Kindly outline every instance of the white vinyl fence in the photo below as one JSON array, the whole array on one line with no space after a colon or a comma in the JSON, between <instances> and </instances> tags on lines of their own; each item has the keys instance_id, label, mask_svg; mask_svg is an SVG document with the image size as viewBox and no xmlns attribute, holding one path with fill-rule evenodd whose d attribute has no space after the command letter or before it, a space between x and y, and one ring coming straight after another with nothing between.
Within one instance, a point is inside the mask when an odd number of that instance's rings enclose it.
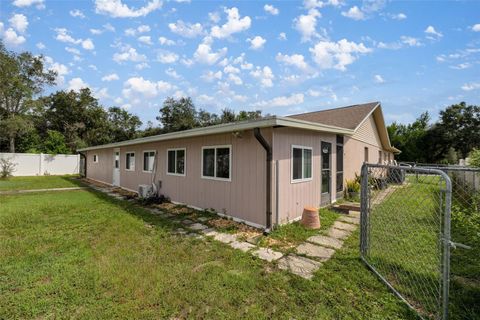
<instances>
[{"instance_id":1,"label":"white vinyl fence","mask_svg":"<svg viewBox=\"0 0 480 320\"><path fill-rule=\"evenodd\" d=\"M3 158L9 160L16 165L12 176L26 176L49 175L79 174L80 162L80 155L71 155L59 154L55 155L45 154L15 153L0 153L0 159Z\"/></svg>"}]
</instances>

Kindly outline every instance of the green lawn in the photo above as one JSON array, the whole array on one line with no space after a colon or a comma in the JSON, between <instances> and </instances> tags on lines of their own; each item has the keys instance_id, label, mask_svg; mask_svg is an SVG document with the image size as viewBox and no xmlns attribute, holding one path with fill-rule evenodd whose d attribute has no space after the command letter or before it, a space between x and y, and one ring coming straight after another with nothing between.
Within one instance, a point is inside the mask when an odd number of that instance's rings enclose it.
<instances>
[{"instance_id":1,"label":"green lawn","mask_svg":"<svg viewBox=\"0 0 480 320\"><path fill-rule=\"evenodd\" d=\"M199 240L173 235L171 231L175 225L125 201L117 201L95 192L81 190L68 192L0 196L0 318L81 318L85 319L126 318L190 318L229 319L239 318L256 319L411 319L415 316L370 272L358 258L358 231L347 241L345 247L320 268L311 282L284 271L279 271L275 266L217 242Z\"/></svg>"},{"instance_id":2,"label":"green lawn","mask_svg":"<svg viewBox=\"0 0 480 320\"><path fill-rule=\"evenodd\" d=\"M75 187L79 186L79 182L72 178L76 178L76 176L29 176L27 177L11 177L7 179L0 179L0 191L28 190L37 189L54 188L58 188Z\"/></svg>"},{"instance_id":3,"label":"green lawn","mask_svg":"<svg viewBox=\"0 0 480 320\"><path fill-rule=\"evenodd\" d=\"M443 215L440 211L441 201L440 189L445 189L445 183L435 176L420 175L418 180L413 176L406 177L408 184L400 186L393 185L381 203L372 203L369 223L370 227L369 248L367 259L414 307L426 316L434 317L439 314L438 299L441 288L441 262L442 242L439 234L443 220ZM453 206L452 213L452 240L470 244L473 250L452 249L451 262L450 319L480 319L480 253L477 239L480 239L479 210L470 213L476 217L476 223L464 224L457 206ZM382 198L382 191L374 191L372 199ZM452 202L456 203L455 189Z\"/></svg>"}]
</instances>

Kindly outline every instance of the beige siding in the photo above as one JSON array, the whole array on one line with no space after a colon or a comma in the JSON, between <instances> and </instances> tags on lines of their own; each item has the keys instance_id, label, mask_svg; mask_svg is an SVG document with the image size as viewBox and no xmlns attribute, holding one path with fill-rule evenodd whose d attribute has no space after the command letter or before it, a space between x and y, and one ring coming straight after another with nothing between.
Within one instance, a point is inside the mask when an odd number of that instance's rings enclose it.
<instances>
[{"instance_id":1,"label":"beige siding","mask_svg":"<svg viewBox=\"0 0 480 320\"><path fill-rule=\"evenodd\" d=\"M225 134L175 140L130 146L120 148L120 186L134 191L138 190L138 184L152 184L152 173L143 172L143 151L152 150L157 151L158 166L155 181L161 181L160 193L169 197L174 201L205 209L212 208L217 211L261 226L265 226L265 217L266 207L265 200L266 156L265 151L255 138L252 131L245 131L238 138L231 134ZM201 146L214 146L216 145L232 145L231 181L220 181L201 178ZM167 148L186 148L186 176L174 176L166 174ZM94 179L112 183L113 149L108 150L110 156L108 163L101 163L102 170L89 171L88 176ZM125 171L125 152L135 152L135 171ZM263 129L262 133L268 141L271 141L271 129ZM109 172L109 176L105 176L105 172ZM89 162L93 161L89 158Z\"/></svg>"},{"instance_id":2,"label":"beige siding","mask_svg":"<svg viewBox=\"0 0 480 320\"><path fill-rule=\"evenodd\" d=\"M332 187L331 198L333 202L335 198L336 148L336 135L303 130L292 128L274 128L273 145L273 154L274 162L278 161L278 190L278 211L280 223L284 223L300 217L305 206L314 206L319 207L321 199L321 165L320 161L321 147L321 141L332 143L332 162L331 166L332 180ZM312 159L313 163L312 180L303 182L291 183L292 173L292 145L298 145L312 148ZM273 220L275 223L275 216L277 208L273 205ZM273 182L273 189L275 193L276 188L276 182ZM276 194L273 199L275 205L276 202Z\"/></svg>"},{"instance_id":3,"label":"beige siding","mask_svg":"<svg viewBox=\"0 0 480 320\"><path fill-rule=\"evenodd\" d=\"M112 148L108 149L103 149L91 151L87 151L87 177L95 180L109 184L112 184L113 172L113 149ZM98 163L93 163L93 158L94 154L98 156Z\"/></svg>"},{"instance_id":4,"label":"beige siding","mask_svg":"<svg viewBox=\"0 0 480 320\"><path fill-rule=\"evenodd\" d=\"M374 120L373 115L370 115L366 120L358 129L352 137L357 140L371 145L377 147L381 147L381 141L378 132L377 127Z\"/></svg>"}]
</instances>

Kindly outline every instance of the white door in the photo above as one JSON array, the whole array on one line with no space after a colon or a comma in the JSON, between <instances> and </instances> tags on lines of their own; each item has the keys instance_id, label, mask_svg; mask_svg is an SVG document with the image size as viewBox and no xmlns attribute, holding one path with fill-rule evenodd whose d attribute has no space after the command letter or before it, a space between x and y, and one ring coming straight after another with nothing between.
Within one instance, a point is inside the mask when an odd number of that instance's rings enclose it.
<instances>
[{"instance_id":1,"label":"white door","mask_svg":"<svg viewBox=\"0 0 480 320\"><path fill-rule=\"evenodd\" d=\"M115 186L119 186L120 184L120 153L118 149L115 149L114 152L113 175L112 184Z\"/></svg>"}]
</instances>

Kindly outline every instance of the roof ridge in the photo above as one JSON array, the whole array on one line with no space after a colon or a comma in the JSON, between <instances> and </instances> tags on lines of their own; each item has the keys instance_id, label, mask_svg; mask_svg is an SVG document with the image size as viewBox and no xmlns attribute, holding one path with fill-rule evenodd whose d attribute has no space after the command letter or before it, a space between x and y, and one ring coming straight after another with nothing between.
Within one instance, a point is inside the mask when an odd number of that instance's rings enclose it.
<instances>
[{"instance_id":1,"label":"roof ridge","mask_svg":"<svg viewBox=\"0 0 480 320\"><path fill-rule=\"evenodd\" d=\"M337 110L355 107L360 106L362 106L370 104L375 104L377 105L381 102L377 101L371 101L373 102L369 102L351 105L347 106L339 107L333 107L328 109L313 111L302 113L294 114L287 116L290 117L300 115L305 115L313 113L323 112L326 111Z\"/></svg>"}]
</instances>

